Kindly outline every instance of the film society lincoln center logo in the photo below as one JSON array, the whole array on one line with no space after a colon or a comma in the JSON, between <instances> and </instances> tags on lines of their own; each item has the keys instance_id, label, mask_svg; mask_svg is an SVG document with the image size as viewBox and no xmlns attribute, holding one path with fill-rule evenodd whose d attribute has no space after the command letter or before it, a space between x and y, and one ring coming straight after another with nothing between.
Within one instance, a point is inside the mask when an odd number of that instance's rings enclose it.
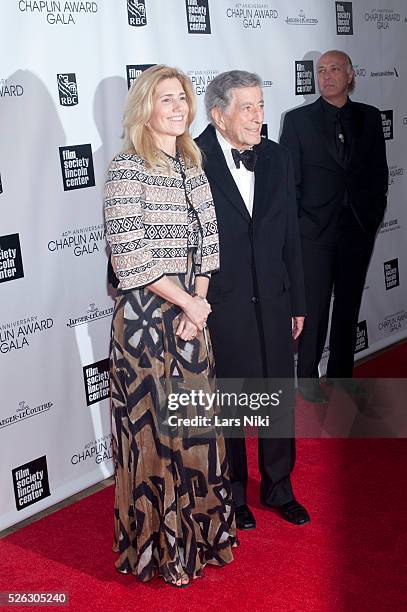
<instances>
[{"instance_id":1,"label":"film society lincoln center logo","mask_svg":"<svg viewBox=\"0 0 407 612\"><path fill-rule=\"evenodd\" d=\"M188 34L211 34L210 18L209 13L209 4L208 0L185 0L188 28Z\"/></svg>"},{"instance_id":2,"label":"film society lincoln center logo","mask_svg":"<svg viewBox=\"0 0 407 612\"><path fill-rule=\"evenodd\" d=\"M392 140L393 138L393 110L383 110L385 111L381 111L381 114L383 130L385 140Z\"/></svg>"},{"instance_id":3,"label":"film society lincoln center logo","mask_svg":"<svg viewBox=\"0 0 407 612\"><path fill-rule=\"evenodd\" d=\"M336 31L337 35L353 35L353 15L352 2L339 2L335 2L336 16Z\"/></svg>"},{"instance_id":4,"label":"film society lincoln center logo","mask_svg":"<svg viewBox=\"0 0 407 612\"><path fill-rule=\"evenodd\" d=\"M147 21L146 4L145 0L127 0L128 25L136 27L147 26Z\"/></svg>"},{"instance_id":5,"label":"film society lincoln center logo","mask_svg":"<svg viewBox=\"0 0 407 612\"><path fill-rule=\"evenodd\" d=\"M14 489L16 508L19 511L49 496L50 492L46 456L44 455L23 465L17 467L12 470L12 476Z\"/></svg>"},{"instance_id":6,"label":"film society lincoln center logo","mask_svg":"<svg viewBox=\"0 0 407 612\"><path fill-rule=\"evenodd\" d=\"M109 397L110 389L109 366L109 359L107 358L83 367L83 372L85 389L87 404L89 406Z\"/></svg>"},{"instance_id":7,"label":"film society lincoln center logo","mask_svg":"<svg viewBox=\"0 0 407 612\"><path fill-rule=\"evenodd\" d=\"M313 60L302 60L298 61L295 61L295 95L307 95L315 93L315 81L313 65Z\"/></svg>"},{"instance_id":8,"label":"film society lincoln center logo","mask_svg":"<svg viewBox=\"0 0 407 612\"><path fill-rule=\"evenodd\" d=\"M384 271L386 291L394 288L400 285L399 278L399 269L398 258L384 262Z\"/></svg>"},{"instance_id":9,"label":"film society lincoln center logo","mask_svg":"<svg viewBox=\"0 0 407 612\"><path fill-rule=\"evenodd\" d=\"M0 236L0 283L6 282L24 277L23 265L20 245L19 234L9 234L11 235Z\"/></svg>"},{"instance_id":10,"label":"film society lincoln center logo","mask_svg":"<svg viewBox=\"0 0 407 612\"><path fill-rule=\"evenodd\" d=\"M67 73L63 74L57 74L57 78L59 97L61 107L62 106L74 106L78 104L78 92L76 79L76 75L73 73Z\"/></svg>"},{"instance_id":11,"label":"film society lincoln center logo","mask_svg":"<svg viewBox=\"0 0 407 612\"><path fill-rule=\"evenodd\" d=\"M149 68L156 65L157 64L144 64L140 65L126 65L127 79L128 90L132 86L133 82L137 79L140 74Z\"/></svg>"},{"instance_id":12,"label":"film society lincoln center logo","mask_svg":"<svg viewBox=\"0 0 407 612\"><path fill-rule=\"evenodd\" d=\"M369 346L368 342L367 321L363 320L364 321L359 322L357 327L356 344L354 353L357 353L367 349Z\"/></svg>"},{"instance_id":13,"label":"film society lincoln center logo","mask_svg":"<svg viewBox=\"0 0 407 612\"><path fill-rule=\"evenodd\" d=\"M91 144L84 144L62 147L59 148L60 159L62 174L64 191L85 188L95 186L95 181Z\"/></svg>"}]
</instances>

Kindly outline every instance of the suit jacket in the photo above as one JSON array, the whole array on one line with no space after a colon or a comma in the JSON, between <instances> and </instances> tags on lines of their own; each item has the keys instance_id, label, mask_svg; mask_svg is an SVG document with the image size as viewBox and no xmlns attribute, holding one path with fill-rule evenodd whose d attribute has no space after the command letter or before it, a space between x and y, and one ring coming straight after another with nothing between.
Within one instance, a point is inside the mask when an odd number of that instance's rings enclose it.
<instances>
[{"instance_id":1,"label":"suit jacket","mask_svg":"<svg viewBox=\"0 0 407 612\"><path fill-rule=\"evenodd\" d=\"M208 321L214 347L217 374L221 377L288 377L293 375L293 348L291 334L291 315L300 316L305 314L305 301L293 171L288 152L276 143L266 139L254 148L258 155L255 171L255 181L253 213L251 218L229 169L213 128L210 124L196 140L203 153L204 167L211 189L217 215L220 250L220 270L212 274L207 295L213 309ZM255 339L261 335L261 347Z\"/></svg>"},{"instance_id":2,"label":"suit jacket","mask_svg":"<svg viewBox=\"0 0 407 612\"><path fill-rule=\"evenodd\" d=\"M330 242L335 232L336 224L346 196L359 224L369 237L373 237L383 217L387 202L388 173L385 144L380 113L377 108L364 104L350 101L352 143L347 162L341 164L337 157L334 143L327 133L323 107L319 98L315 103L289 111L285 116L280 143L289 149L294 165L301 235L310 239L323 242Z\"/></svg>"}]
</instances>

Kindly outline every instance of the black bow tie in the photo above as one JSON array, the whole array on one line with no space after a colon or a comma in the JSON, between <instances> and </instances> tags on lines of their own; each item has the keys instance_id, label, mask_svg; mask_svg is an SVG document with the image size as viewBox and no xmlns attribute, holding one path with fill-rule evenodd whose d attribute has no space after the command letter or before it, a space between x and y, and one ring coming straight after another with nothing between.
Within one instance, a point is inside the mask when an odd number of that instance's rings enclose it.
<instances>
[{"instance_id":1,"label":"black bow tie","mask_svg":"<svg viewBox=\"0 0 407 612\"><path fill-rule=\"evenodd\" d=\"M242 152L240 152L236 149L232 148L231 150L233 158L236 168L240 168L240 162L242 162L245 168L249 171L253 172L254 170L257 159L257 153L253 150L245 150Z\"/></svg>"}]
</instances>

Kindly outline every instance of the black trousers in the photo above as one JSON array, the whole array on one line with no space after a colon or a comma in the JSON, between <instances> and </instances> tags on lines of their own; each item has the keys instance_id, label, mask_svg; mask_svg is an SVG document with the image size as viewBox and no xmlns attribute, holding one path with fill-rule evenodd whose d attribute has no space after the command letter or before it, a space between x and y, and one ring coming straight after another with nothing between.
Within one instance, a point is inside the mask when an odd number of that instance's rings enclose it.
<instances>
[{"instance_id":1,"label":"black trousers","mask_svg":"<svg viewBox=\"0 0 407 612\"><path fill-rule=\"evenodd\" d=\"M294 499L290 477L295 461L295 441L293 437L287 437L287 431L292 431L294 436L293 405L288 407L284 417L278 420L277 424L272 424L270 428L258 428L258 464L261 477L260 500L272 506L278 506ZM223 380L239 378L243 385L241 390L247 393L263 391L265 372L265 365L261 338L262 334L261 326L256 325L255 318L251 327L250 346L245 345L243 361L236 365L236 356L230 349L231 345L229 337L220 331L211 314L208 320L214 353L217 378L221 389ZM236 506L246 504L247 496L248 471L245 434L244 428L234 428L231 438L227 428L223 429L233 498ZM279 426L284 433L284 437L275 437ZM235 414L223 413L223 416L239 416L238 408ZM239 336L237 333L236 338L238 343Z\"/></svg>"},{"instance_id":2,"label":"black trousers","mask_svg":"<svg viewBox=\"0 0 407 612\"><path fill-rule=\"evenodd\" d=\"M291 438L274 438L258 437L258 463L261 476L260 495L261 501L271 506L279 506L293 499L294 497L291 484L290 475L295 462L295 441ZM246 504L246 493L248 478L247 457L244 433L241 438L231 438L225 437L225 440L233 498L236 506Z\"/></svg>"},{"instance_id":3,"label":"black trousers","mask_svg":"<svg viewBox=\"0 0 407 612\"><path fill-rule=\"evenodd\" d=\"M365 233L354 217L350 208L345 208L338 222L334 239L330 245L302 238L302 249L307 307L307 314L303 331L299 340L298 363L297 374L299 378L318 378L318 366L321 359L327 335L331 297L334 293L329 344L330 353L327 368L327 378L351 378L353 374L355 345L359 311L368 267L374 244L375 237Z\"/></svg>"}]
</instances>

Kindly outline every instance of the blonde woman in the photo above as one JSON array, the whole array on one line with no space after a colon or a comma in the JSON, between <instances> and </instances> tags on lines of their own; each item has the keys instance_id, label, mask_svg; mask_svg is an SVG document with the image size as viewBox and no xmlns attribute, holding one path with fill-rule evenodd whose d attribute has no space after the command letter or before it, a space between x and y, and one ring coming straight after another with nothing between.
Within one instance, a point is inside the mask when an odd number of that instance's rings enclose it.
<instances>
[{"instance_id":1,"label":"blonde woman","mask_svg":"<svg viewBox=\"0 0 407 612\"><path fill-rule=\"evenodd\" d=\"M119 282L112 327L111 362L112 402L116 489L115 502L115 550L120 554L115 567L121 572L134 574L144 582L159 574L169 583L179 587L187 586L192 578L202 575L205 564L223 565L233 560L231 548L236 542L232 500L223 438L214 429L204 438L171 436L162 425L162 409L167 383L175 379L192 382L195 388L212 389L209 381L213 379L213 355L205 324L211 309L206 299L210 273L219 268L219 243L214 205L207 179L202 169L200 152L189 134L189 127L195 115L195 99L190 80L177 69L159 65L142 72L129 91L124 118L125 137L124 150L110 163L105 190L105 214L107 238L111 248L113 266Z\"/></svg>"}]
</instances>

